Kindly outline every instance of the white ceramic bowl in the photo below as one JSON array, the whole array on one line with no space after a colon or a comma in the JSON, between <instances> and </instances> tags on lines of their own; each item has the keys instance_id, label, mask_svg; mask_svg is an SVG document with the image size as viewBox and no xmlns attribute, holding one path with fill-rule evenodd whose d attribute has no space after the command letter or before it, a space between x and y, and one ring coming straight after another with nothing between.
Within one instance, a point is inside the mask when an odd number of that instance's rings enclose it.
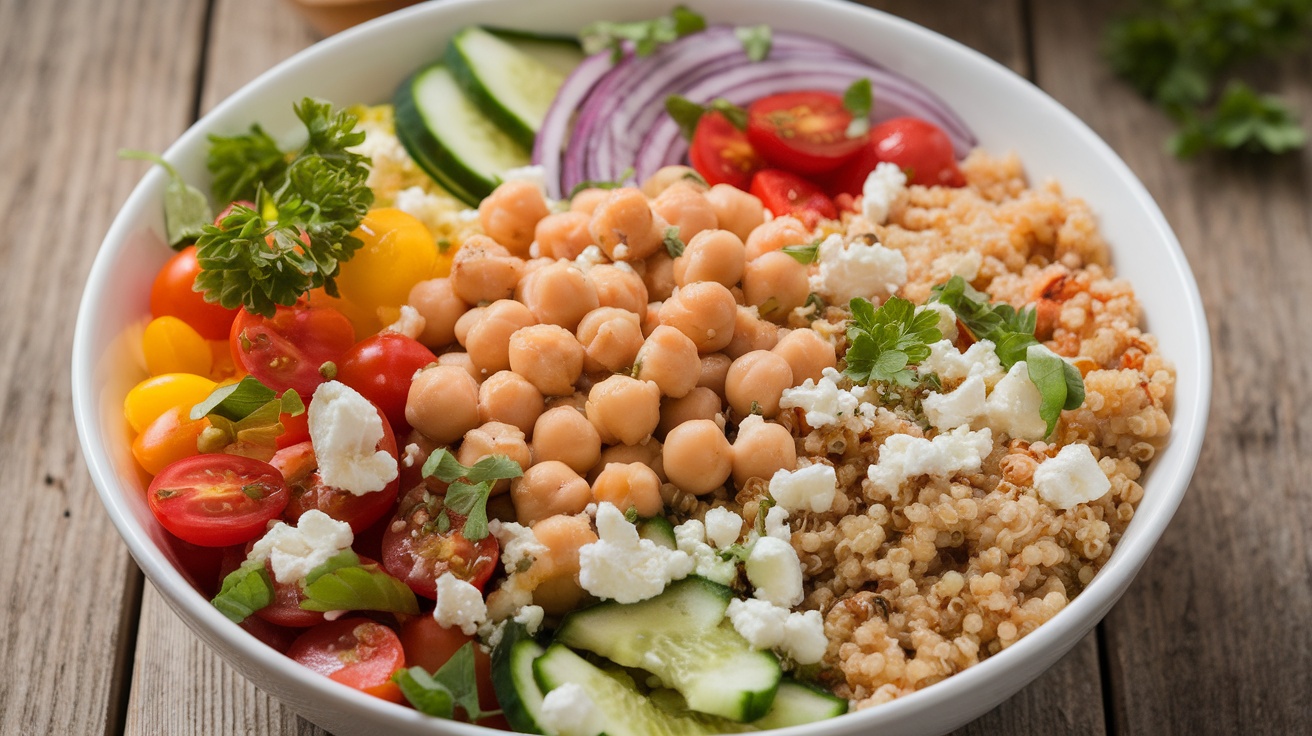
<instances>
[{"instance_id":1,"label":"white ceramic bowl","mask_svg":"<svg viewBox=\"0 0 1312 736\"><path fill-rule=\"evenodd\" d=\"M993 708L1056 662L1109 611L1145 560L1183 497L1202 443L1210 394L1210 347L1203 309L1186 259L1159 209L1125 164L1080 120L1025 80L974 51L910 23L858 6L830 0L718 0L694 3L713 21L751 21L832 38L924 83L947 101L977 132L983 146L996 152L1017 151L1033 181L1054 177L1091 204L1112 247L1117 271L1135 285L1149 325L1178 371L1172 435L1143 478L1144 500L1114 554L1085 591L1051 620L1013 646L973 668L894 702L789 732L815 734L938 734L966 723ZM121 410L124 394L143 374L134 358L153 276L170 252L161 241L164 174L155 169L137 186L114 221L93 266L78 317L72 365L74 408L83 452L105 507L146 575L193 630L249 679L316 723L338 734L476 734L485 729L428 718L410 709L378 700L309 671L264 645L218 613L179 571L163 532L147 508ZM239 132L256 120L274 132L295 130L291 103L308 94L341 103L387 101L400 79L440 54L450 33L464 25L482 23L568 33L595 19L645 19L667 11L668 0L544 2L540 0L448 0L409 9L328 39L286 61L240 90L187 131L165 155L190 182L205 182L206 134Z\"/></svg>"}]
</instances>

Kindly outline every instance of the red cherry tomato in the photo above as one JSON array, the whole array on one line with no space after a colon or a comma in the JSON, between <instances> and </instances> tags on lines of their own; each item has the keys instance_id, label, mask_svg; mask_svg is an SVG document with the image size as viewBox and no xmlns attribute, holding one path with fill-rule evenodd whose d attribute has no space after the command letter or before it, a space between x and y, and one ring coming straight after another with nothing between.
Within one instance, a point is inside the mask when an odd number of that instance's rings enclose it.
<instances>
[{"instance_id":1,"label":"red cherry tomato","mask_svg":"<svg viewBox=\"0 0 1312 736\"><path fill-rule=\"evenodd\" d=\"M280 414L280 422L284 428L283 433L276 438L276 449L283 449L309 440L308 419L308 412L304 411L297 415Z\"/></svg>"},{"instance_id":2,"label":"red cherry tomato","mask_svg":"<svg viewBox=\"0 0 1312 736\"><path fill-rule=\"evenodd\" d=\"M271 563L267 562L265 566L269 579L273 585L273 598L269 605L256 611L254 616L245 620L249 622L258 619L268 625L276 626L281 629L304 629L325 621L322 612L304 610L300 608L300 604L305 598L301 586L296 583L279 583L275 578ZM225 577L239 567L246 559L256 540L252 540L246 544L225 549L218 581L220 588ZM283 643L281 651L285 651L290 641ZM292 634L292 638L300 634L298 630Z\"/></svg>"},{"instance_id":3,"label":"red cherry tomato","mask_svg":"<svg viewBox=\"0 0 1312 736\"><path fill-rule=\"evenodd\" d=\"M847 132L853 118L839 96L824 92L803 91L775 94L757 100L748 107L747 140L768 164L802 176L830 172L853 157L866 143L866 135L848 137Z\"/></svg>"},{"instance_id":4,"label":"red cherry tomato","mask_svg":"<svg viewBox=\"0 0 1312 736\"><path fill-rule=\"evenodd\" d=\"M867 178L881 160L873 142L868 142L856 155L826 178L826 192L836 200L840 197L853 198L861 195Z\"/></svg>"},{"instance_id":5,"label":"red cherry tomato","mask_svg":"<svg viewBox=\"0 0 1312 736\"><path fill-rule=\"evenodd\" d=\"M408 666L419 666L431 673L443 666L461 647L476 639L465 634L458 628L440 626L432 616L425 615L411 618L401 625L399 634ZM487 711L500 709L492 682L490 657L480 646L474 646L475 675L481 709ZM480 725L497 727L497 715L478 721Z\"/></svg>"},{"instance_id":6,"label":"red cherry tomato","mask_svg":"<svg viewBox=\"0 0 1312 736\"><path fill-rule=\"evenodd\" d=\"M292 307L277 306L275 316L268 318L243 311L232 324L230 344L236 365L276 391L292 389L308 400L318 385L326 380L319 370L327 362L338 362L354 343L354 328L345 316L331 307L313 306L302 300Z\"/></svg>"},{"instance_id":7,"label":"red cherry tomato","mask_svg":"<svg viewBox=\"0 0 1312 736\"><path fill-rule=\"evenodd\" d=\"M958 167L950 138L941 128L925 120L909 117L900 117L885 121L875 126L870 133L872 147L878 160L894 163L907 173L908 183L927 186L940 185L955 187L964 186L966 182Z\"/></svg>"},{"instance_id":8,"label":"red cherry tomato","mask_svg":"<svg viewBox=\"0 0 1312 736\"><path fill-rule=\"evenodd\" d=\"M301 631L296 629L275 625L256 616L250 616L238 625L243 629L268 646L281 653L286 653Z\"/></svg>"},{"instance_id":9,"label":"red cherry tomato","mask_svg":"<svg viewBox=\"0 0 1312 736\"><path fill-rule=\"evenodd\" d=\"M711 185L726 183L741 189L746 189L753 174L764 166L764 162L748 142L746 134L732 125L724 115L716 111L707 111L699 120L690 143L689 160L692 167Z\"/></svg>"},{"instance_id":10,"label":"red cherry tomato","mask_svg":"<svg viewBox=\"0 0 1312 736\"><path fill-rule=\"evenodd\" d=\"M149 507L162 525L177 537L197 545L214 547L241 544L262 534L268 521L277 517L288 504L289 494L281 473L271 465L251 458L224 454L205 454L179 460L165 468L151 482L147 494Z\"/></svg>"},{"instance_id":11,"label":"red cherry tomato","mask_svg":"<svg viewBox=\"0 0 1312 736\"><path fill-rule=\"evenodd\" d=\"M395 478L381 490L360 495L324 484L318 472L318 462L311 442L307 441L279 450L270 463L281 472L288 486L290 498L282 518L293 524L308 510L317 509L335 519L350 524L353 532L359 533L387 514L392 508L398 494L399 482ZM376 450L386 451L395 457L397 453L395 439L389 426L383 422L384 437L376 444Z\"/></svg>"},{"instance_id":12,"label":"red cherry tomato","mask_svg":"<svg viewBox=\"0 0 1312 736\"><path fill-rule=\"evenodd\" d=\"M172 316L177 317L208 339L225 339L239 310L224 308L216 304L205 301L202 294L191 289L200 270L194 246L187 246L170 258L158 273L152 286L150 298L151 317Z\"/></svg>"},{"instance_id":13,"label":"red cherry tomato","mask_svg":"<svg viewBox=\"0 0 1312 736\"><path fill-rule=\"evenodd\" d=\"M344 355L338 366L337 380L354 389L378 406L390 424L398 428L408 428L405 418L405 407L412 379L415 372L438 359L430 350L412 338L394 332L384 332L360 341Z\"/></svg>"},{"instance_id":14,"label":"red cherry tomato","mask_svg":"<svg viewBox=\"0 0 1312 736\"><path fill-rule=\"evenodd\" d=\"M302 634L289 648L287 655L297 662L340 683L393 702L403 702L400 690L391 680L392 674L405 666L404 652L397 634L386 626L368 619L352 617L320 624Z\"/></svg>"},{"instance_id":15,"label":"red cherry tomato","mask_svg":"<svg viewBox=\"0 0 1312 736\"><path fill-rule=\"evenodd\" d=\"M757 173L752 179L750 193L759 198L766 207L776 216L790 215L797 218L809 228L814 228L821 219L837 219L838 213L835 204L818 186L796 175L777 169L766 169Z\"/></svg>"},{"instance_id":16,"label":"red cherry tomato","mask_svg":"<svg viewBox=\"0 0 1312 736\"><path fill-rule=\"evenodd\" d=\"M436 519L440 510L424 502L425 487L421 486L411 490L403 499L394 521L384 533L382 550L384 567L389 573L405 582L416 594L432 599L436 598L436 580L447 571L481 589L495 570L499 557L499 544L491 534L478 541L471 541L462 534L465 518L447 511L450 527L445 532L439 531Z\"/></svg>"}]
</instances>

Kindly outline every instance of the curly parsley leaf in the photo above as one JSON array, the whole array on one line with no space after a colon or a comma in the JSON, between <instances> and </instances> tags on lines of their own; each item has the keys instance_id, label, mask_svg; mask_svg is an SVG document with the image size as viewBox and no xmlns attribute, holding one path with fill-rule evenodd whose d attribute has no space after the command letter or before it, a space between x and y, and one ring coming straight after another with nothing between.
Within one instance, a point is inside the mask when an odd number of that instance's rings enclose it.
<instances>
[{"instance_id":1,"label":"curly parsley leaf","mask_svg":"<svg viewBox=\"0 0 1312 736\"><path fill-rule=\"evenodd\" d=\"M621 22L599 21L583 28L579 35L579 39L585 53L590 55L609 49L614 63L623 58L625 41L632 42L635 54L640 57L652 54L661 46L693 33L706 29L706 18L682 5L674 7L669 15L645 21Z\"/></svg>"},{"instance_id":2,"label":"curly parsley leaf","mask_svg":"<svg viewBox=\"0 0 1312 736\"><path fill-rule=\"evenodd\" d=\"M930 355L929 345L943 337L937 327L938 315L928 309L917 314L913 303L898 297L891 297L877 310L870 301L857 297L851 300L850 307L853 317L847 329L849 345L845 358L847 363L844 373L857 383L866 384L876 381L911 387L918 384L915 372L908 367L926 359Z\"/></svg>"},{"instance_id":3,"label":"curly parsley leaf","mask_svg":"<svg viewBox=\"0 0 1312 736\"><path fill-rule=\"evenodd\" d=\"M170 247L177 249L199 237L205 225L210 224L214 217L210 203L203 192L186 183L176 169L161 157L151 152L123 149L118 152L120 159L142 160L151 162L164 168L170 179L164 194L164 205L166 233Z\"/></svg>"},{"instance_id":4,"label":"curly parsley leaf","mask_svg":"<svg viewBox=\"0 0 1312 736\"><path fill-rule=\"evenodd\" d=\"M754 62L758 62L767 58L772 47L772 28L768 25L763 24L754 26L739 26L734 28L734 34L740 42L748 59Z\"/></svg>"},{"instance_id":5,"label":"curly parsley leaf","mask_svg":"<svg viewBox=\"0 0 1312 736\"><path fill-rule=\"evenodd\" d=\"M418 710L428 715L452 719L456 706L463 710L468 720L476 721L501 711L483 711L480 706L475 671L474 642L468 642L455 652L447 662L431 675L421 667L412 667L400 670L393 675L393 681L397 683L406 699Z\"/></svg>"},{"instance_id":6,"label":"curly parsley leaf","mask_svg":"<svg viewBox=\"0 0 1312 736\"><path fill-rule=\"evenodd\" d=\"M273 600L273 585L263 561L247 561L224 578L219 593L210 601L224 616L235 623L240 623L255 612L271 604Z\"/></svg>"},{"instance_id":7,"label":"curly parsley leaf","mask_svg":"<svg viewBox=\"0 0 1312 736\"><path fill-rule=\"evenodd\" d=\"M261 183L278 180L286 169L288 158L273 139L257 124L253 124L247 133L230 136L209 135L210 147L207 159L207 166L212 176L212 194L216 202L255 201Z\"/></svg>"}]
</instances>

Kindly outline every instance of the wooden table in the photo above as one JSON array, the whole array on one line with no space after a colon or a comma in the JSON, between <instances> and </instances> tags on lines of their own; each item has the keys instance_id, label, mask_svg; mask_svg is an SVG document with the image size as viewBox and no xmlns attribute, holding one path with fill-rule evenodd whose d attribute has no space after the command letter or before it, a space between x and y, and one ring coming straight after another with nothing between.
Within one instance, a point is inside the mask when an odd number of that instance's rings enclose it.
<instances>
[{"instance_id":1,"label":"wooden table","mask_svg":"<svg viewBox=\"0 0 1312 736\"><path fill-rule=\"evenodd\" d=\"M78 451L70 409L69 356L75 308L94 253L112 217L143 169L115 158L119 146L160 151L206 110L251 78L315 40L306 26L274 0L0 0L0 307L0 501L10 522L0 534L0 734L322 734L234 673L198 641L142 578L101 507ZM1161 152L1169 123L1112 76L1098 54L1099 31L1115 9L1096 3L954 0L874 2L963 41L1027 76L1081 116L1123 156L1156 197L1183 243L1201 286L1215 345L1216 386L1207 442L1191 490L1152 558L1110 616L1056 667L995 711L962 730L970 734L1294 733L1312 730L1312 507L1312 375L1307 357L1312 331L1312 150L1277 161L1176 161ZM1306 55L1263 80L1312 118L1312 65Z\"/></svg>"}]
</instances>

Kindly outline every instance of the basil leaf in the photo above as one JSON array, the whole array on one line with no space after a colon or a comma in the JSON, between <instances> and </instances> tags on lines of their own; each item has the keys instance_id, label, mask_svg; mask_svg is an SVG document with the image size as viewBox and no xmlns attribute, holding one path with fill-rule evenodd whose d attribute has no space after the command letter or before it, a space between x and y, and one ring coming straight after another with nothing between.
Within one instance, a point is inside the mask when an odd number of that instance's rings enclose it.
<instances>
[{"instance_id":1,"label":"basil leaf","mask_svg":"<svg viewBox=\"0 0 1312 736\"><path fill-rule=\"evenodd\" d=\"M417 710L427 715L449 719L454 717L454 698L451 692L443 685L435 681L431 675L421 667L415 666L398 670L392 677L409 703Z\"/></svg>"},{"instance_id":2,"label":"basil leaf","mask_svg":"<svg viewBox=\"0 0 1312 736\"><path fill-rule=\"evenodd\" d=\"M1067 361L1063 360L1063 376L1067 386L1066 402L1063 406L1064 410L1077 410L1083 405L1085 397L1085 388L1081 374L1078 368Z\"/></svg>"},{"instance_id":3,"label":"basil leaf","mask_svg":"<svg viewBox=\"0 0 1312 736\"><path fill-rule=\"evenodd\" d=\"M175 168L161 157L150 152L124 149L119 151L119 158L126 159L144 160L157 164L166 170L170 179L164 194L164 203L166 234L170 246L176 249L200 236L205 226L213 222L214 217L209 200L203 192L187 183Z\"/></svg>"},{"instance_id":4,"label":"basil leaf","mask_svg":"<svg viewBox=\"0 0 1312 736\"><path fill-rule=\"evenodd\" d=\"M1040 416L1047 424L1045 437L1052 434L1061 415L1062 410L1066 408L1077 408L1083 403L1084 393L1083 383L1078 371L1057 354L1042 345L1037 344L1029 347L1025 357L1029 378L1039 390L1041 395ZM1073 384L1079 400L1071 407L1071 402L1075 397L1070 395Z\"/></svg>"},{"instance_id":5,"label":"basil leaf","mask_svg":"<svg viewBox=\"0 0 1312 736\"><path fill-rule=\"evenodd\" d=\"M424 478L435 477L446 483L451 483L463 477L469 472L468 468L459 463L451 452L443 447L432 453L425 462L421 472Z\"/></svg>"},{"instance_id":6,"label":"basil leaf","mask_svg":"<svg viewBox=\"0 0 1312 736\"><path fill-rule=\"evenodd\" d=\"M210 414L215 414L233 421L241 421L257 410L275 399L277 394L254 377L247 375L240 382L217 388L203 401L193 406L189 415L192 420L198 420Z\"/></svg>"},{"instance_id":7,"label":"basil leaf","mask_svg":"<svg viewBox=\"0 0 1312 736\"><path fill-rule=\"evenodd\" d=\"M340 551L320 565L309 572L304 579L304 585L310 585L324 575L334 572L342 568L360 566L360 559L354 551L348 548Z\"/></svg>"},{"instance_id":8,"label":"basil leaf","mask_svg":"<svg viewBox=\"0 0 1312 736\"><path fill-rule=\"evenodd\" d=\"M663 238L663 242L667 251L671 257L676 258L681 257L687 245L679 238L679 228L676 226L671 226L666 228Z\"/></svg>"},{"instance_id":9,"label":"basil leaf","mask_svg":"<svg viewBox=\"0 0 1312 736\"><path fill-rule=\"evenodd\" d=\"M273 585L264 562L247 561L224 578L221 589L211 602L224 616L235 623L240 623L255 612L271 604L274 596Z\"/></svg>"},{"instance_id":10,"label":"basil leaf","mask_svg":"<svg viewBox=\"0 0 1312 736\"><path fill-rule=\"evenodd\" d=\"M769 25L762 24L754 26L739 26L734 28L735 35L741 43L748 60L758 62L767 58L772 46L772 31Z\"/></svg>"},{"instance_id":11,"label":"basil leaf","mask_svg":"<svg viewBox=\"0 0 1312 736\"><path fill-rule=\"evenodd\" d=\"M474 647L477 643L470 641L459 648L446 663L433 674L433 681L445 687L451 694L456 704L464 710L469 720L476 721L500 711L482 711L479 702L475 664Z\"/></svg>"},{"instance_id":12,"label":"basil leaf","mask_svg":"<svg viewBox=\"0 0 1312 736\"><path fill-rule=\"evenodd\" d=\"M304 586L305 599L299 606L304 610L314 611L357 610L385 611L415 615L419 613L418 603L414 593L406 584L373 565L344 567L320 574L315 581Z\"/></svg>"}]
</instances>

